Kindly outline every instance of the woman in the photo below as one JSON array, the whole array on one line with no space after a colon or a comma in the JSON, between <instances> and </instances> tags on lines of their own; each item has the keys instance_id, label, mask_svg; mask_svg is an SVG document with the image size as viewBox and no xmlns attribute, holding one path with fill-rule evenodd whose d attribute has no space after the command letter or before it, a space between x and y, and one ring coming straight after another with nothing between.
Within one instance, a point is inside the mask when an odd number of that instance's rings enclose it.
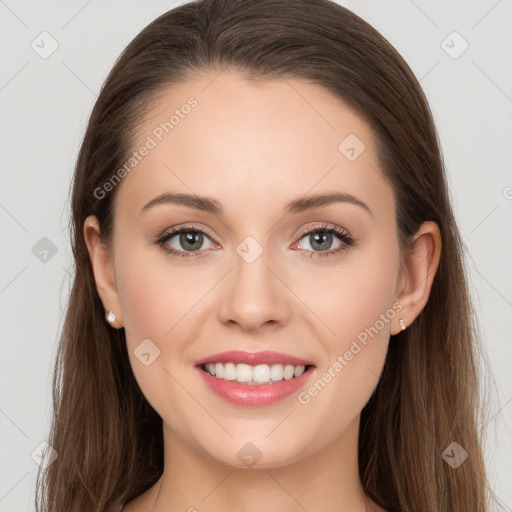
<instances>
[{"instance_id":1,"label":"woman","mask_svg":"<svg viewBox=\"0 0 512 512\"><path fill-rule=\"evenodd\" d=\"M145 28L126 48L108 77L93 110L78 159L73 186L73 247L76 270L55 372L55 414L49 443L59 456L40 477L39 511L265 510L270 511L487 511L486 476L477 427L478 384L475 357L476 341L457 225L453 216L436 132L426 99L414 75L393 47L375 29L346 9L328 0L202 0L173 8Z\"/></svg>"}]
</instances>

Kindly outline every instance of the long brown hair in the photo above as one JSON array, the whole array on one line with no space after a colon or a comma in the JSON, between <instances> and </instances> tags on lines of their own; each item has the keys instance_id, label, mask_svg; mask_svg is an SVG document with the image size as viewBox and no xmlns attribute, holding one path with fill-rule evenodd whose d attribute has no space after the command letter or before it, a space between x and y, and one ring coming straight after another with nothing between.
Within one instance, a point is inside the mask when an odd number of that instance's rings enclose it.
<instances>
[{"instance_id":1,"label":"long brown hair","mask_svg":"<svg viewBox=\"0 0 512 512\"><path fill-rule=\"evenodd\" d=\"M488 512L489 494L479 432L481 417L478 357L483 358L464 267L464 249L451 207L444 166L432 115L420 85L405 61L383 36L351 11L329 0L202 0L181 5L163 14L141 31L122 53L107 78L91 114L78 157L72 187L72 213L71 240L76 269L58 352L53 381L54 417L48 442L59 455L54 463L39 472L35 507L42 512L100 512L127 502L149 489L163 472L162 420L143 396L130 367L124 331L113 329L105 322L104 308L97 292L83 233L84 220L91 214L98 216L105 245L111 240L113 205L116 189L100 199L95 191L115 174L132 152L136 129L159 93L199 72L230 68L250 79L300 78L321 85L349 105L370 125L376 137L380 168L394 190L399 241L403 255L411 246L411 238L423 221L437 222L443 239L441 259L426 307L408 329L392 337L381 379L361 415L359 450L359 473L365 492L384 509L408 512ZM467 460L454 470L443 458L441 453L454 441L469 453Z\"/></svg>"}]
</instances>

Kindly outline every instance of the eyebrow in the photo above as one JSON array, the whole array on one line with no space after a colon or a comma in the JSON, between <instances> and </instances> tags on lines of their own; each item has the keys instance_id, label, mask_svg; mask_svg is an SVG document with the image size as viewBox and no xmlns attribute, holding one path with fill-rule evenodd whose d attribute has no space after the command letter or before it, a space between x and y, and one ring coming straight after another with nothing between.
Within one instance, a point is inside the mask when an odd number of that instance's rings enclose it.
<instances>
[{"instance_id":1,"label":"eyebrow","mask_svg":"<svg viewBox=\"0 0 512 512\"><path fill-rule=\"evenodd\" d=\"M182 206L221 216L223 213L223 207L221 203L213 198L191 194L167 192L156 197L143 206L139 214L145 213L156 206L170 204ZM370 208L362 201L351 194L338 192L333 192L313 195L296 199L288 203L283 210L283 215L299 213L310 210L327 206L336 203L347 203L356 205L364 209L373 217L373 214Z\"/></svg>"}]
</instances>

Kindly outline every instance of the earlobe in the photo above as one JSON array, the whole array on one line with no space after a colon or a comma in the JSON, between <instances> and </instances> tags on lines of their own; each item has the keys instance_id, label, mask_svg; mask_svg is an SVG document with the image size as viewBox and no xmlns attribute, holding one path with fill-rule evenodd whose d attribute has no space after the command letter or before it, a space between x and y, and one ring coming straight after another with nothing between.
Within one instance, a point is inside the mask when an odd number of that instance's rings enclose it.
<instances>
[{"instance_id":1,"label":"earlobe","mask_svg":"<svg viewBox=\"0 0 512 512\"><path fill-rule=\"evenodd\" d=\"M111 251L102 243L100 225L96 216L91 215L87 217L84 223L83 232L91 263L97 290L101 300L105 309L105 318L112 327L118 328L123 326L119 296L116 283ZM111 313L109 322L106 316Z\"/></svg>"},{"instance_id":2,"label":"earlobe","mask_svg":"<svg viewBox=\"0 0 512 512\"><path fill-rule=\"evenodd\" d=\"M433 281L439 265L442 241L439 227L434 221L426 221L420 227L414 236L414 247L403 257L402 275L405 279L405 284L399 288L401 294L398 299L403 306L400 316L405 325L410 325L423 309L428 301ZM400 332L401 328L398 324L398 318L395 333Z\"/></svg>"}]
</instances>

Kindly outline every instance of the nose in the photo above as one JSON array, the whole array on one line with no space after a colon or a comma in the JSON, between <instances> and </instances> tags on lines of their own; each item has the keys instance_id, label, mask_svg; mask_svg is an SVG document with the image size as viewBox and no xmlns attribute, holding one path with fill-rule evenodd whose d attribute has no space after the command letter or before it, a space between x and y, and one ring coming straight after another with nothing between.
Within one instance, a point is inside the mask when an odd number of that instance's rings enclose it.
<instances>
[{"instance_id":1,"label":"nose","mask_svg":"<svg viewBox=\"0 0 512 512\"><path fill-rule=\"evenodd\" d=\"M276 328L286 323L289 317L289 310L290 292L282 282L287 280L279 274L279 266L272 262L268 252L264 250L253 262L235 253L233 260L233 267L224 280L218 312L220 321L225 324L237 326L244 332L256 332L262 329L266 330Z\"/></svg>"}]
</instances>

